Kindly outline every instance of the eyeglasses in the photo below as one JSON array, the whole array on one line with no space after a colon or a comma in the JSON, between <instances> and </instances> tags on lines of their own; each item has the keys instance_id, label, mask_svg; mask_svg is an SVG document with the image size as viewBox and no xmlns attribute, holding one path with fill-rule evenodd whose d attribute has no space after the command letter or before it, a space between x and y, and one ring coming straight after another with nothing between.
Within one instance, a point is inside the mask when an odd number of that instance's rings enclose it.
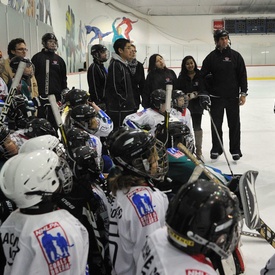
<instances>
[{"instance_id":1,"label":"eyeglasses","mask_svg":"<svg viewBox=\"0 0 275 275\"><path fill-rule=\"evenodd\" d=\"M29 50L26 48L21 48L17 49L14 50L18 51L22 51L20 52L25 51L27 52Z\"/></svg>"}]
</instances>

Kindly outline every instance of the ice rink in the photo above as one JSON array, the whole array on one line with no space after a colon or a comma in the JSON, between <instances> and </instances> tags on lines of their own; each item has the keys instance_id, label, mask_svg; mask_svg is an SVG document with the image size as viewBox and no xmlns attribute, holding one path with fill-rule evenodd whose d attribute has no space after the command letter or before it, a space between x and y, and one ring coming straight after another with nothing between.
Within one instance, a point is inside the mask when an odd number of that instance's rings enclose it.
<instances>
[{"instance_id":1,"label":"ice rink","mask_svg":"<svg viewBox=\"0 0 275 275\"><path fill-rule=\"evenodd\" d=\"M256 190L261 217L275 232L275 221L274 217L275 213L275 117L274 110L275 88L275 80L249 80L248 85L249 89L246 104L241 107L241 148L243 156L237 163L233 161L228 149L228 129L225 115L223 128L224 132L223 138L225 151L228 158L231 169L234 174L244 173L248 170L255 170L259 172L256 182ZM242 236L242 249L246 266L246 275L253 275L259 274L260 269L264 267L269 257L275 253L275 249L263 239ZM205 111L202 124L204 132L203 147L203 152L205 163L218 168L224 172L230 174L230 169L223 154L221 155L215 163L212 163L210 157L211 142L210 119L209 114Z\"/></svg>"}]
</instances>

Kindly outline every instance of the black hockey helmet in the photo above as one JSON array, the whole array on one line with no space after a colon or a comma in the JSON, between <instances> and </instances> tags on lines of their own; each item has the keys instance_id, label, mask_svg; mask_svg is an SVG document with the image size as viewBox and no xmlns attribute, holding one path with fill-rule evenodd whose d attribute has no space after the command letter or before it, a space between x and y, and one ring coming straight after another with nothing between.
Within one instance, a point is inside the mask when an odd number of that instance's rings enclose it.
<instances>
[{"instance_id":1,"label":"black hockey helmet","mask_svg":"<svg viewBox=\"0 0 275 275\"><path fill-rule=\"evenodd\" d=\"M86 145L87 146L80 146L74 149L73 150L72 157L74 161L73 169L72 169L74 174L77 178L85 175L89 173L93 173L98 175L101 171L100 167L97 160L98 155L96 149L90 146Z\"/></svg>"},{"instance_id":2,"label":"black hockey helmet","mask_svg":"<svg viewBox=\"0 0 275 275\"><path fill-rule=\"evenodd\" d=\"M9 131L8 127L4 126L1 126L0 129L0 145L4 145L3 144L6 139L10 134L10 129Z\"/></svg>"},{"instance_id":3,"label":"black hockey helmet","mask_svg":"<svg viewBox=\"0 0 275 275\"><path fill-rule=\"evenodd\" d=\"M102 59L100 54L105 52L107 51L109 52L107 48L103 45L99 44L96 44L91 47L91 55L93 56L94 60L97 60L101 62L106 62L108 59L108 54L107 57L104 59Z\"/></svg>"},{"instance_id":4,"label":"black hockey helmet","mask_svg":"<svg viewBox=\"0 0 275 275\"><path fill-rule=\"evenodd\" d=\"M188 107L189 103L188 97L183 91L179 90L173 90L172 93L172 104L173 108L178 109L176 110L182 111ZM179 104L178 100L180 99L178 98L183 98L184 100L185 101L181 104Z\"/></svg>"},{"instance_id":5,"label":"black hockey helmet","mask_svg":"<svg viewBox=\"0 0 275 275\"><path fill-rule=\"evenodd\" d=\"M50 51L55 51L57 49L58 45L58 41L54 33L47 33L43 35L42 38L42 44L44 47L45 48L49 50ZM56 46L55 48L48 48L47 44L48 40L52 40L50 39L55 40Z\"/></svg>"},{"instance_id":6,"label":"black hockey helmet","mask_svg":"<svg viewBox=\"0 0 275 275\"><path fill-rule=\"evenodd\" d=\"M10 66L12 70L13 73L17 73L16 72L18 68L19 64L21 61L26 63L26 67L32 69L32 71L28 70L25 69L23 73L24 76L28 76L29 77L33 75L34 75L35 68L33 63L32 63L30 59L19 56L14 56L10 61Z\"/></svg>"},{"instance_id":7,"label":"black hockey helmet","mask_svg":"<svg viewBox=\"0 0 275 275\"><path fill-rule=\"evenodd\" d=\"M161 108L161 104L165 104L166 98L166 91L162 89L157 89L152 92L150 96L150 106L154 109L160 110L159 109Z\"/></svg>"},{"instance_id":8,"label":"black hockey helmet","mask_svg":"<svg viewBox=\"0 0 275 275\"><path fill-rule=\"evenodd\" d=\"M72 88L74 89L72 89L68 91L64 94L64 103L66 103L72 107L74 107L78 105L82 105L87 103L88 100L90 95L87 91L80 89Z\"/></svg>"},{"instance_id":9,"label":"black hockey helmet","mask_svg":"<svg viewBox=\"0 0 275 275\"><path fill-rule=\"evenodd\" d=\"M215 30L214 33L214 35L213 35L215 43L217 43L221 37L223 37L227 36L229 40L229 32L223 29L218 29L220 30Z\"/></svg>"},{"instance_id":10,"label":"black hockey helmet","mask_svg":"<svg viewBox=\"0 0 275 275\"><path fill-rule=\"evenodd\" d=\"M238 243L240 235L240 229L239 224L240 218L240 211L237 197L224 185L201 179L186 185L183 185L171 202L166 213L166 221L168 232L168 238L171 244L190 255L199 254L207 255L212 250L219 255L225 258L234 250Z\"/></svg>"},{"instance_id":11,"label":"black hockey helmet","mask_svg":"<svg viewBox=\"0 0 275 275\"><path fill-rule=\"evenodd\" d=\"M79 127L92 134L94 134L98 129L99 124L98 124L96 116L97 113L93 107L87 104L81 104L83 105L78 105L72 108L71 112L70 113L70 117L73 125ZM96 121L93 120L95 117ZM96 124L96 126L93 125Z\"/></svg>"},{"instance_id":12,"label":"black hockey helmet","mask_svg":"<svg viewBox=\"0 0 275 275\"><path fill-rule=\"evenodd\" d=\"M124 170L134 172L134 173L144 177L148 177L156 179L160 179L164 177L168 170L168 161L167 157L166 150L163 144L150 134L139 129L135 129L127 127L119 127L110 133L107 139L107 147L110 153L111 158L115 164L121 166ZM157 170L153 172L152 165L157 162Z\"/></svg>"},{"instance_id":13,"label":"black hockey helmet","mask_svg":"<svg viewBox=\"0 0 275 275\"><path fill-rule=\"evenodd\" d=\"M55 129L48 120L47 120L43 118L33 118L33 119L28 122L27 122L25 130L24 128L24 133L27 137L31 138L35 137L49 134L57 137L57 133Z\"/></svg>"},{"instance_id":14,"label":"black hockey helmet","mask_svg":"<svg viewBox=\"0 0 275 275\"><path fill-rule=\"evenodd\" d=\"M193 135L192 135L188 126L179 121L170 121L168 127L168 132L169 134L167 143L165 143L167 141L165 140L161 140L165 137L167 138L162 131L166 131L164 123L157 126L155 133L155 137L164 143L166 144L167 148L171 148L175 147L180 143L181 143L187 147L189 151L194 152L194 140Z\"/></svg>"},{"instance_id":15,"label":"black hockey helmet","mask_svg":"<svg viewBox=\"0 0 275 275\"><path fill-rule=\"evenodd\" d=\"M83 130L79 128L73 127L67 131L67 140L71 148L76 148L81 146L85 146L89 140L90 138L89 134Z\"/></svg>"}]
</instances>

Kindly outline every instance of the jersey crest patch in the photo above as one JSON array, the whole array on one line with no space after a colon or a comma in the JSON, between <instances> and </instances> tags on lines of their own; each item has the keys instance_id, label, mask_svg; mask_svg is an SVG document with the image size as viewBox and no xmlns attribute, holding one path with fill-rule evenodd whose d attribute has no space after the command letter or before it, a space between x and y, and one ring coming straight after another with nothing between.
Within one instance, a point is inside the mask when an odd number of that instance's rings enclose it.
<instances>
[{"instance_id":1,"label":"jersey crest patch","mask_svg":"<svg viewBox=\"0 0 275 275\"><path fill-rule=\"evenodd\" d=\"M158 221L158 217L156 212L152 203L152 198L150 192L145 188L140 187L128 193L127 196L130 201L135 209L137 216L138 216L142 226L144 227Z\"/></svg>"},{"instance_id":2,"label":"jersey crest patch","mask_svg":"<svg viewBox=\"0 0 275 275\"><path fill-rule=\"evenodd\" d=\"M58 222L53 222L42 227L34 231L33 232L36 237L49 268L49 274L53 275L58 274L70 269L71 264L70 259L70 255L69 251L75 244L70 244L65 232Z\"/></svg>"}]
</instances>

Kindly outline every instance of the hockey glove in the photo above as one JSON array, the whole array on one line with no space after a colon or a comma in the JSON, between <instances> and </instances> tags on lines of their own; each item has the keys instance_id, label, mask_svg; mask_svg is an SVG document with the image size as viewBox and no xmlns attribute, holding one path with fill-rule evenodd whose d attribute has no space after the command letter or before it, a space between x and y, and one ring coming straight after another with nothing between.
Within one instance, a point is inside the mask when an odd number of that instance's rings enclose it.
<instances>
[{"instance_id":1,"label":"hockey glove","mask_svg":"<svg viewBox=\"0 0 275 275\"><path fill-rule=\"evenodd\" d=\"M37 96L39 97L34 97L32 100L34 104L34 105L36 108L41 107L43 107L47 105L50 105L50 103L47 97Z\"/></svg>"},{"instance_id":2,"label":"hockey glove","mask_svg":"<svg viewBox=\"0 0 275 275\"><path fill-rule=\"evenodd\" d=\"M203 109L208 110L210 109L211 103L210 97L207 95L201 95L200 98L200 104Z\"/></svg>"}]
</instances>

